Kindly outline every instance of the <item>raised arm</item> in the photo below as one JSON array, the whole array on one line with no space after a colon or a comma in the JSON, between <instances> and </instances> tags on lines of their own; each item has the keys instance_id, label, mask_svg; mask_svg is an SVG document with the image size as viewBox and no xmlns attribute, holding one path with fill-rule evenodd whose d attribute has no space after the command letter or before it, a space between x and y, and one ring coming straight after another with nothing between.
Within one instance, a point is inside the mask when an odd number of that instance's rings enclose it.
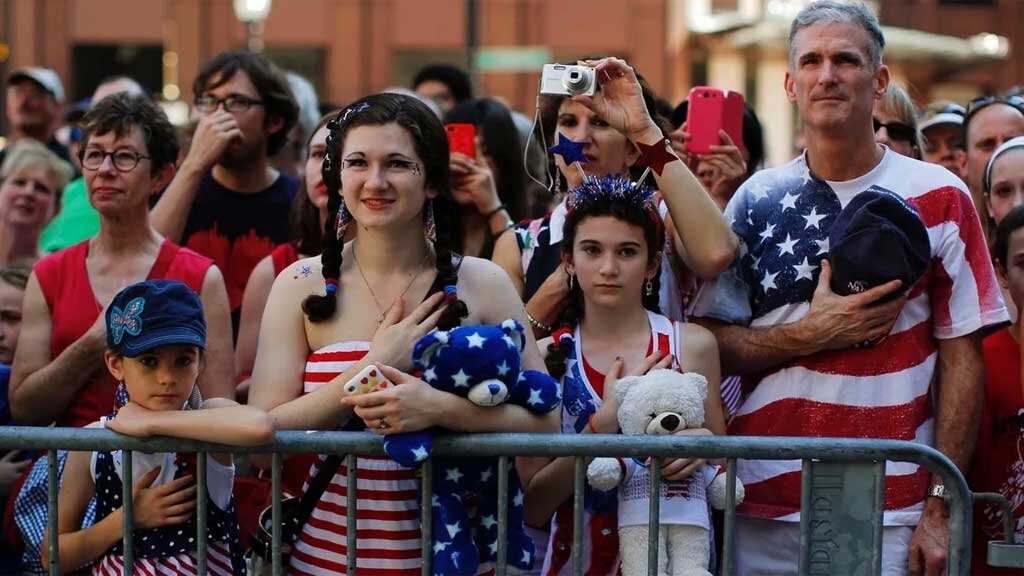
<instances>
[{"instance_id":1,"label":"raised arm","mask_svg":"<svg viewBox=\"0 0 1024 576\"><path fill-rule=\"evenodd\" d=\"M232 338L232 329L229 303L225 284L222 274L216 266L211 266L206 273L200 295L207 327L207 335L205 361L205 368L199 378L198 383L204 398L217 397L235 399L234 382L234 364Z\"/></svg>"},{"instance_id":2,"label":"raised arm","mask_svg":"<svg viewBox=\"0 0 1024 576\"><path fill-rule=\"evenodd\" d=\"M737 253L738 241L716 205L706 192L698 179L682 161L672 161L652 168L655 180L667 204L686 256L688 266L701 277L707 279L714 278L731 263ZM577 96L573 99L587 106L640 147L653 146L657 152L669 154L671 149L666 143L666 138L646 110L640 85L633 70L625 61L615 58L606 58L599 61L587 63L594 67L602 89L595 97Z\"/></svg>"},{"instance_id":3,"label":"raised arm","mask_svg":"<svg viewBox=\"0 0 1024 576\"><path fill-rule=\"evenodd\" d=\"M67 410L82 387L101 370L105 370L103 354L106 348L106 335L104 315L100 314L93 326L80 338L69 346L55 358L51 357L52 317L35 274L29 278L23 303L23 317L20 336L14 359L9 391L11 409L14 422L24 425L48 425L55 421Z\"/></svg>"},{"instance_id":4,"label":"raised arm","mask_svg":"<svg viewBox=\"0 0 1024 576\"><path fill-rule=\"evenodd\" d=\"M237 123L232 115L222 110L218 111L200 118L187 155L171 182L165 190L150 214L150 222L160 233L175 243L180 243L187 223L189 213L198 191L202 178L216 163L222 153L233 140L242 137Z\"/></svg>"},{"instance_id":5,"label":"raised arm","mask_svg":"<svg viewBox=\"0 0 1024 576\"><path fill-rule=\"evenodd\" d=\"M527 314L540 324L552 327L565 305L568 293L567 276L563 267L559 266L545 280L524 306ZM493 255L493 262L506 271L520 298L525 290L520 251L515 234L503 234L497 242ZM532 323L524 321L523 325L529 327L532 334L538 337L547 336Z\"/></svg>"}]
</instances>

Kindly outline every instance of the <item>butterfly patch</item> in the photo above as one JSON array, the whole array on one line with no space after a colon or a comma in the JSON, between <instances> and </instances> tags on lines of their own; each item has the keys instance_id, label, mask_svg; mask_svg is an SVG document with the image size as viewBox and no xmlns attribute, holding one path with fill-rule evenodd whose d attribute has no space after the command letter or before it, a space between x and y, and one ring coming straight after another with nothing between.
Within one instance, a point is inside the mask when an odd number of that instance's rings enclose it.
<instances>
[{"instance_id":1,"label":"butterfly patch","mask_svg":"<svg viewBox=\"0 0 1024 576\"><path fill-rule=\"evenodd\" d=\"M141 297L137 297L130 301L123 311L117 306L113 307L111 313L110 328L114 344L118 346L123 338L125 333L127 333L133 336L138 336L141 332L142 325L141 314L144 308L145 300Z\"/></svg>"}]
</instances>

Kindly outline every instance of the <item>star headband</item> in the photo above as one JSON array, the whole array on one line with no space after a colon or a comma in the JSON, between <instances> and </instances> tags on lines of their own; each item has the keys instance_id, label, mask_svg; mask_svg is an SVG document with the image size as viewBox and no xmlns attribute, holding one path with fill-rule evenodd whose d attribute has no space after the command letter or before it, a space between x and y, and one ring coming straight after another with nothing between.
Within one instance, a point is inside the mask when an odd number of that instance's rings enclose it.
<instances>
[{"instance_id":1,"label":"star headband","mask_svg":"<svg viewBox=\"0 0 1024 576\"><path fill-rule=\"evenodd\" d=\"M653 210L653 192L650 188L636 184L629 179L619 175L610 175L602 177L587 176L583 183L570 191L570 195L567 205L569 211L574 211L597 201L605 200L632 205L645 210Z\"/></svg>"}]
</instances>

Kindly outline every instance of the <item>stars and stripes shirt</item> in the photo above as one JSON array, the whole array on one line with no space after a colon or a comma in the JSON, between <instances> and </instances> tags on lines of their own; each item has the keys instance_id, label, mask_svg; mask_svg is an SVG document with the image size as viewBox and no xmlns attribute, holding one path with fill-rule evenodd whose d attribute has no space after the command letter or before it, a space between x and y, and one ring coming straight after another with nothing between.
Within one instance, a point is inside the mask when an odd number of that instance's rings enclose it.
<instances>
[{"instance_id":1,"label":"stars and stripes shirt","mask_svg":"<svg viewBox=\"0 0 1024 576\"><path fill-rule=\"evenodd\" d=\"M908 291L908 299L888 336L874 347L822 352L794 360L744 381L752 384L729 428L729 434L816 437L864 437L913 441L933 446L934 417L930 385L936 373L939 340L955 338L1008 322L977 215L964 183L940 166L914 160L886 150L879 165L854 181L828 182L813 176L802 156L781 167L759 172L743 185L727 207L726 216L740 240L740 255L730 268L698 294L694 315L758 329L794 322L806 315L818 280L821 260L828 255L828 232L838 213L857 193L872 188L895 192L917 208L927 229L931 246L931 261L925 275ZM747 489L740 513L797 522L800 496L800 461L739 461L738 472ZM889 462L886 471L885 524L915 525L919 516L928 481L927 471L913 464Z\"/></svg>"}]
</instances>

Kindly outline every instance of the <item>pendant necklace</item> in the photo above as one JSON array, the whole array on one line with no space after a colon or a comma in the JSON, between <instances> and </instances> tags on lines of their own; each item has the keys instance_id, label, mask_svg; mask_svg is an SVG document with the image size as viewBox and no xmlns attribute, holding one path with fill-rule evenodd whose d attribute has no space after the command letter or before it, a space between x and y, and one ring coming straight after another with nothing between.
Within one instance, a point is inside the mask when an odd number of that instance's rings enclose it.
<instances>
[{"instance_id":1,"label":"pendant necklace","mask_svg":"<svg viewBox=\"0 0 1024 576\"><path fill-rule=\"evenodd\" d=\"M378 325L382 323L388 311L392 308L393 304L384 309L362 270L357 258L355 247L353 245L352 254L358 272L374 301L378 311L378 315L376 320ZM405 295L416 281L428 268L425 267L415 274L398 297L403 299ZM426 263L429 261L430 254L429 249L423 263Z\"/></svg>"}]
</instances>

